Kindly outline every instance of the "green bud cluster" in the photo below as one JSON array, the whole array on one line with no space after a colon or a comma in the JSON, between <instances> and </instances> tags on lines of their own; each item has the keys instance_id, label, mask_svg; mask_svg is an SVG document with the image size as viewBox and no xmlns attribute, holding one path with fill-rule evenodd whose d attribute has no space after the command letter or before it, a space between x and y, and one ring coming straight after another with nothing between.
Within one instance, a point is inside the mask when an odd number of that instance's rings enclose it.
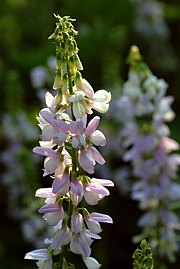
<instances>
[{"instance_id":1,"label":"green bud cluster","mask_svg":"<svg viewBox=\"0 0 180 269\"><path fill-rule=\"evenodd\" d=\"M54 83L53 88L57 90L60 96L74 93L73 92L72 89L75 83L78 89L80 88L82 83L82 76L79 70L83 70L83 67L78 55L78 49L77 44L75 38L79 32L74 29L72 22L76 21L68 16L61 17L58 15L54 15L57 21L55 29L53 34L48 39L55 39L56 49L56 75Z\"/></svg>"},{"instance_id":2,"label":"green bud cluster","mask_svg":"<svg viewBox=\"0 0 180 269\"><path fill-rule=\"evenodd\" d=\"M141 55L138 47L134 45L130 48L129 56L128 54L127 62L130 66L130 71L138 73L142 80L145 79L151 75L152 75L152 73L148 66L145 64Z\"/></svg>"},{"instance_id":3,"label":"green bud cluster","mask_svg":"<svg viewBox=\"0 0 180 269\"><path fill-rule=\"evenodd\" d=\"M133 262L133 269L153 269L153 261L151 248L148 245L145 239L141 241L140 248L136 249L134 253L133 252L133 257L134 261Z\"/></svg>"}]
</instances>

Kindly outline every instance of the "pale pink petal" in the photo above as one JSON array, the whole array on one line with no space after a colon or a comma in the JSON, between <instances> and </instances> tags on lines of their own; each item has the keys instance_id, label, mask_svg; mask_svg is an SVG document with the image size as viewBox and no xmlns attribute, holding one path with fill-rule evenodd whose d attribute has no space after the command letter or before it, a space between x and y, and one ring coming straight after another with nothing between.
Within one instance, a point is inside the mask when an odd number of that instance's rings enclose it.
<instances>
[{"instance_id":1,"label":"pale pink petal","mask_svg":"<svg viewBox=\"0 0 180 269\"><path fill-rule=\"evenodd\" d=\"M94 168L95 162L94 160L87 150L86 149L81 151L80 152L78 158L80 164L83 169L89 173L92 174L94 173Z\"/></svg>"},{"instance_id":2,"label":"pale pink petal","mask_svg":"<svg viewBox=\"0 0 180 269\"><path fill-rule=\"evenodd\" d=\"M52 188L41 188L37 190L35 195L36 197L45 198L55 198L56 196L56 195L52 193Z\"/></svg>"},{"instance_id":3,"label":"pale pink petal","mask_svg":"<svg viewBox=\"0 0 180 269\"><path fill-rule=\"evenodd\" d=\"M48 174L54 173L59 163L59 160L54 158L46 157L44 161L44 172L43 176L50 175Z\"/></svg>"},{"instance_id":4,"label":"pale pink petal","mask_svg":"<svg viewBox=\"0 0 180 269\"><path fill-rule=\"evenodd\" d=\"M48 225L53 226L54 226L58 224L60 220L62 220L64 216L62 213L63 212L53 212L49 213L45 213L43 216L44 221L45 220Z\"/></svg>"},{"instance_id":5,"label":"pale pink petal","mask_svg":"<svg viewBox=\"0 0 180 269\"><path fill-rule=\"evenodd\" d=\"M38 154L41 155L47 156L49 157L58 158L58 153L56 151L49 148L38 147L34 147L36 148L33 148L33 152Z\"/></svg>"},{"instance_id":6,"label":"pale pink petal","mask_svg":"<svg viewBox=\"0 0 180 269\"><path fill-rule=\"evenodd\" d=\"M92 143L96 145L97 146L104 146L106 143L106 139L104 135L101 131L97 130L91 134L90 138Z\"/></svg>"},{"instance_id":7,"label":"pale pink petal","mask_svg":"<svg viewBox=\"0 0 180 269\"><path fill-rule=\"evenodd\" d=\"M82 84L83 90L85 94L88 98L92 99L94 95L94 91L92 87L87 80L83 79L82 80Z\"/></svg>"},{"instance_id":8,"label":"pale pink petal","mask_svg":"<svg viewBox=\"0 0 180 269\"><path fill-rule=\"evenodd\" d=\"M90 136L97 128L99 124L100 118L101 117L95 116L89 123L87 127L85 132L86 136Z\"/></svg>"},{"instance_id":9,"label":"pale pink petal","mask_svg":"<svg viewBox=\"0 0 180 269\"><path fill-rule=\"evenodd\" d=\"M104 187L101 185L97 183L96 184L92 182L91 182L88 184L84 185L85 190L88 191L94 192L100 194L104 195L102 196L107 196L109 195L109 191Z\"/></svg>"},{"instance_id":10,"label":"pale pink petal","mask_svg":"<svg viewBox=\"0 0 180 269\"><path fill-rule=\"evenodd\" d=\"M85 237L84 237L80 234L74 234L74 235L70 243L70 247L71 251L77 254L79 254L86 257L90 256L91 252L91 248L90 248L88 243Z\"/></svg>"},{"instance_id":11,"label":"pale pink petal","mask_svg":"<svg viewBox=\"0 0 180 269\"><path fill-rule=\"evenodd\" d=\"M161 143L163 147L166 152L169 152L173 150L178 150L179 148L179 144L174 140L168 137L162 137L160 143Z\"/></svg>"},{"instance_id":12,"label":"pale pink petal","mask_svg":"<svg viewBox=\"0 0 180 269\"><path fill-rule=\"evenodd\" d=\"M105 161L103 157L97 149L91 146L90 148L89 146L89 151L90 151L92 156L95 161L102 165L106 162Z\"/></svg>"},{"instance_id":13,"label":"pale pink petal","mask_svg":"<svg viewBox=\"0 0 180 269\"><path fill-rule=\"evenodd\" d=\"M86 201L89 205L95 205L99 203L97 202L101 199L98 193L93 192L89 191L86 191L85 187L84 190L84 197Z\"/></svg>"},{"instance_id":14,"label":"pale pink petal","mask_svg":"<svg viewBox=\"0 0 180 269\"><path fill-rule=\"evenodd\" d=\"M103 186L114 186L114 184L111 180L105 179L92 178L91 180L92 182L101 184Z\"/></svg>"},{"instance_id":15,"label":"pale pink petal","mask_svg":"<svg viewBox=\"0 0 180 269\"><path fill-rule=\"evenodd\" d=\"M73 231L75 234L79 233L82 229L83 225L83 217L79 212L75 211L75 213L74 211L71 217L71 223Z\"/></svg>"},{"instance_id":16,"label":"pale pink petal","mask_svg":"<svg viewBox=\"0 0 180 269\"><path fill-rule=\"evenodd\" d=\"M42 135L40 136L43 141L51 141L54 136L55 136L57 131L53 128L54 127L48 124L46 124L45 126L44 124L42 131Z\"/></svg>"},{"instance_id":17,"label":"pale pink petal","mask_svg":"<svg viewBox=\"0 0 180 269\"><path fill-rule=\"evenodd\" d=\"M95 221L106 223L113 223L113 222L112 218L108 215L95 212L93 212L92 214L91 212L89 219L87 220L91 221L91 218L94 222ZM87 217L88 219L88 216Z\"/></svg>"},{"instance_id":18,"label":"pale pink petal","mask_svg":"<svg viewBox=\"0 0 180 269\"><path fill-rule=\"evenodd\" d=\"M65 245L69 243L70 241L70 231L68 227L66 226L64 226L64 227L57 231L53 239L52 246L55 250L60 249L61 249L62 245Z\"/></svg>"},{"instance_id":19,"label":"pale pink petal","mask_svg":"<svg viewBox=\"0 0 180 269\"><path fill-rule=\"evenodd\" d=\"M67 174L65 174L61 176L56 176L53 182L52 187L52 192L55 193L59 192L61 195L65 195L69 189L69 183L70 185L69 179L69 175Z\"/></svg>"}]
</instances>

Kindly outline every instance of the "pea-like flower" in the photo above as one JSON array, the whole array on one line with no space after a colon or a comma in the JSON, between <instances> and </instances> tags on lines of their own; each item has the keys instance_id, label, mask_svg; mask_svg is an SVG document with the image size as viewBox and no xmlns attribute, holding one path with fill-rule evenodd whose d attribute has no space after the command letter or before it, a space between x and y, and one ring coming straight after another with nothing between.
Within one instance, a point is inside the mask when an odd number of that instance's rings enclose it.
<instances>
[{"instance_id":1,"label":"pea-like flower","mask_svg":"<svg viewBox=\"0 0 180 269\"><path fill-rule=\"evenodd\" d=\"M91 205L93 205L97 204L99 200L100 200L104 197L109 195L110 194L106 186L114 186L114 183L110 180L104 179L92 178L89 183L85 183L83 187L83 191L84 197L87 203Z\"/></svg>"},{"instance_id":2,"label":"pea-like flower","mask_svg":"<svg viewBox=\"0 0 180 269\"><path fill-rule=\"evenodd\" d=\"M37 260L39 261L35 264L37 264L38 268L43 269L52 269L53 262L52 261L52 257L49 253L47 249L37 249L39 250L34 250L30 252L29 252L25 255L25 259L36 260Z\"/></svg>"},{"instance_id":3,"label":"pea-like flower","mask_svg":"<svg viewBox=\"0 0 180 269\"><path fill-rule=\"evenodd\" d=\"M84 81L84 85L83 90L78 90L75 85L74 88L74 94L69 98L69 102L73 103L73 112L76 118L76 119L81 118L87 113L87 114L91 114L93 113L92 109L93 109L101 113L104 113L108 111L109 107L109 103L111 99L111 93L106 91L107 90L98 90L95 94L89 83Z\"/></svg>"}]
</instances>

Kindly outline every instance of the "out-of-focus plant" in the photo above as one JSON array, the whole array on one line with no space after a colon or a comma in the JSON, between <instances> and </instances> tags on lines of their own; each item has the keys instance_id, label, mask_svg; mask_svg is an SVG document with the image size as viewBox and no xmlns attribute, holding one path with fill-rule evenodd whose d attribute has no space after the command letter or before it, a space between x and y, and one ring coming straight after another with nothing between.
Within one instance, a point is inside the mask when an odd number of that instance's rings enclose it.
<instances>
[{"instance_id":1,"label":"out-of-focus plant","mask_svg":"<svg viewBox=\"0 0 180 269\"><path fill-rule=\"evenodd\" d=\"M143 239L140 244L140 248L138 248L134 251L133 256L133 269L153 269L153 259L152 252L151 248L148 245L145 239Z\"/></svg>"},{"instance_id":2,"label":"out-of-focus plant","mask_svg":"<svg viewBox=\"0 0 180 269\"><path fill-rule=\"evenodd\" d=\"M34 125L30 121L25 113L26 112L19 111L12 115L7 113L2 116L2 125L1 134L4 140L7 145L1 153L0 160L4 167L4 171L1 176L1 183L6 187L7 193L7 204L9 216L20 222L23 234L26 240L38 246L41 246L44 240L43 233L46 228L38 214L34 214L34 218L31 218L32 213L39 207L40 203L39 202L33 203L32 195L39 184L37 181L37 169L35 168L40 162L40 158L34 158L31 152L29 152L29 148L36 140L38 132Z\"/></svg>"},{"instance_id":3,"label":"out-of-focus plant","mask_svg":"<svg viewBox=\"0 0 180 269\"><path fill-rule=\"evenodd\" d=\"M173 203L180 198L180 185L177 179L177 173L180 162L180 154L170 153L179 149L178 143L169 137L170 131L166 123L172 121L174 117L174 113L171 108L171 104L174 99L170 96L166 96L167 83L163 79L159 79L153 75L148 66L144 63L137 47L132 45L128 59L130 67L128 79L124 84L122 90L122 95L117 102L118 115L123 125L120 135L122 139L121 146L125 149L122 153L122 157L124 161L130 163L132 167L131 177L134 179L131 183L131 195L132 199L137 200L141 209L146 211L139 220L138 224L142 229L142 233L134 238L135 243L143 238L147 239L154 252L155 262L160 261L159 267L163 263L163 259L167 259L171 261L175 261L175 253L178 249L178 239L176 231L180 229L180 221L178 215L172 208Z\"/></svg>"},{"instance_id":4,"label":"out-of-focus plant","mask_svg":"<svg viewBox=\"0 0 180 269\"><path fill-rule=\"evenodd\" d=\"M170 72L174 71L177 66L177 59L174 52L170 42L170 30L166 21L165 20L165 15L164 11L165 7L165 3L155 0L129 0L133 3L134 17L134 21L133 25L134 31L137 35L137 43L147 54L147 58L151 66L162 71L166 72ZM138 42L138 38L140 38L141 42Z\"/></svg>"}]
</instances>

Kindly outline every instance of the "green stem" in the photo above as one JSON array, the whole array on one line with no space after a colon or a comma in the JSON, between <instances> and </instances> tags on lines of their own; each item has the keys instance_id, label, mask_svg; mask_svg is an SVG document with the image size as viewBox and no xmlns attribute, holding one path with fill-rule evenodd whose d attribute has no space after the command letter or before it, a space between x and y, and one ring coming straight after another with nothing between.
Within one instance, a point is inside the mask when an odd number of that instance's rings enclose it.
<instances>
[{"instance_id":1,"label":"green stem","mask_svg":"<svg viewBox=\"0 0 180 269\"><path fill-rule=\"evenodd\" d=\"M77 149L73 148L72 148L71 152L72 160L72 164L71 179L76 175L77 167ZM67 70L68 80L69 90L70 94L73 94L73 89L72 78L69 66L68 60L68 56L66 56L67 64ZM62 246L58 267L58 268L62 269L63 262L63 258L65 257L68 250L68 245L64 245L66 246ZM73 204L71 200L69 198L68 212L67 223L69 227L71 220L70 218L72 214L73 208ZM76 119L73 113L73 105L71 102L71 108L72 120L75 121Z\"/></svg>"},{"instance_id":2,"label":"green stem","mask_svg":"<svg viewBox=\"0 0 180 269\"><path fill-rule=\"evenodd\" d=\"M72 77L70 70L68 59L68 55L67 58L67 71L68 79L69 91L71 95L73 94L73 90ZM72 149L72 173L75 172L76 174L77 168L76 170L77 166L77 149L73 148ZM72 120L75 121L76 119L73 113L73 103L71 103L71 108Z\"/></svg>"},{"instance_id":3,"label":"green stem","mask_svg":"<svg viewBox=\"0 0 180 269\"><path fill-rule=\"evenodd\" d=\"M73 92L72 78L69 65L68 60L68 56L66 56L67 58L67 71L68 79L69 91L72 96ZM71 103L71 108L72 120L75 121L76 120L74 115L73 112L73 103Z\"/></svg>"}]
</instances>

